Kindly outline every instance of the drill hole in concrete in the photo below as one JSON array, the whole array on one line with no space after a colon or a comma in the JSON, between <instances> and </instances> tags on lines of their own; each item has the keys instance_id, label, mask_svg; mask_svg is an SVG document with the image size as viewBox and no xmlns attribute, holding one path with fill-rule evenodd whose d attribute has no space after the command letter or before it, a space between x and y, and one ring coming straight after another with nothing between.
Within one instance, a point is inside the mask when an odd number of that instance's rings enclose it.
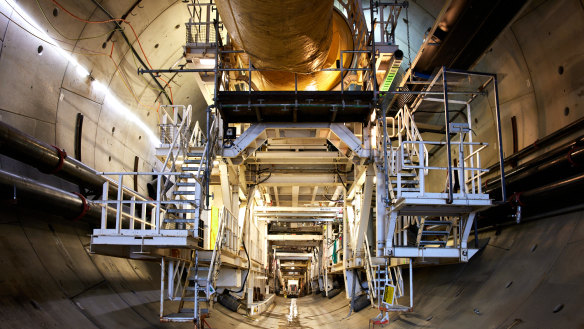
<instances>
[{"instance_id":1,"label":"drill hole in concrete","mask_svg":"<svg viewBox=\"0 0 584 329\"><path fill-rule=\"evenodd\" d=\"M156 49L159 48L159 44L158 43L154 45L155 50Z\"/></svg>"},{"instance_id":2,"label":"drill hole in concrete","mask_svg":"<svg viewBox=\"0 0 584 329\"><path fill-rule=\"evenodd\" d=\"M104 42L102 45L102 49L105 49L107 45L107 42Z\"/></svg>"},{"instance_id":3,"label":"drill hole in concrete","mask_svg":"<svg viewBox=\"0 0 584 329\"><path fill-rule=\"evenodd\" d=\"M180 28L180 24L177 24L175 27L175 29L179 29Z\"/></svg>"},{"instance_id":4,"label":"drill hole in concrete","mask_svg":"<svg viewBox=\"0 0 584 329\"><path fill-rule=\"evenodd\" d=\"M147 118L150 114L150 112L147 112Z\"/></svg>"},{"instance_id":5,"label":"drill hole in concrete","mask_svg":"<svg viewBox=\"0 0 584 329\"><path fill-rule=\"evenodd\" d=\"M537 249L538 245L536 244L534 244L531 249L531 252L533 252Z\"/></svg>"},{"instance_id":6,"label":"drill hole in concrete","mask_svg":"<svg viewBox=\"0 0 584 329\"><path fill-rule=\"evenodd\" d=\"M553 310L553 313L557 313L561 311L564 307L564 304L559 304L555 306Z\"/></svg>"},{"instance_id":7,"label":"drill hole in concrete","mask_svg":"<svg viewBox=\"0 0 584 329\"><path fill-rule=\"evenodd\" d=\"M429 316L424 320L428 322L432 320L433 316L431 315Z\"/></svg>"},{"instance_id":8,"label":"drill hole in concrete","mask_svg":"<svg viewBox=\"0 0 584 329\"><path fill-rule=\"evenodd\" d=\"M570 112L570 108L569 107L565 107L564 111L564 115L567 116L568 116Z\"/></svg>"},{"instance_id":9,"label":"drill hole in concrete","mask_svg":"<svg viewBox=\"0 0 584 329\"><path fill-rule=\"evenodd\" d=\"M111 162L111 156L109 156L108 159L109 162Z\"/></svg>"},{"instance_id":10,"label":"drill hole in concrete","mask_svg":"<svg viewBox=\"0 0 584 329\"><path fill-rule=\"evenodd\" d=\"M42 53L44 49L42 45L40 45L39 47L38 45L37 51L38 55L42 55Z\"/></svg>"},{"instance_id":11,"label":"drill hole in concrete","mask_svg":"<svg viewBox=\"0 0 584 329\"><path fill-rule=\"evenodd\" d=\"M113 135L115 131L115 127L112 127L112 131L111 129L112 135Z\"/></svg>"},{"instance_id":12,"label":"drill hole in concrete","mask_svg":"<svg viewBox=\"0 0 584 329\"><path fill-rule=\"evenodd\" d=\"M507 283L505 287L505 288L509 288L513 283L513 281L511 281L507 282Z\"/></svg>"},{"instance_id":13,"label":"drill hole in concrete","mask_svg":"<svg viewBox=\"0 0 584 329\"><path fill-rule=\"evenodd\" d=\"M474 120L475 124L478 124L478 118L475 118Z\"/></svg>"},{"instance_id":14,"label":"drill hole in concrete","mask_svg":"<svg viewBox=\"0 0 584 329\"><path fill-rule=\"evenodd\" d=\"M52 13L54 17L57 17L59 15L59 11L58 8L54 8Z\"/></svg>"},{"instance_id":15,"label":"drill hole in concrete","mask_svg":"<svg viewBox=\"0 0 584 329\"><path fill-rule=\"evenodd\" d=\"M558 69L558 74L561 75L564 73L564 68L563 66L559 66Z\"/></svg>"},{"instance_id":16,"label":"drill hole in concrete","mask_svg":"<svg viewBox=\"0 0 584 329\"><path fill-rule=\"evenodd\" d=\"M140 136L138 138L140 141L142 137Z\"/></svg>"}]
</instances>

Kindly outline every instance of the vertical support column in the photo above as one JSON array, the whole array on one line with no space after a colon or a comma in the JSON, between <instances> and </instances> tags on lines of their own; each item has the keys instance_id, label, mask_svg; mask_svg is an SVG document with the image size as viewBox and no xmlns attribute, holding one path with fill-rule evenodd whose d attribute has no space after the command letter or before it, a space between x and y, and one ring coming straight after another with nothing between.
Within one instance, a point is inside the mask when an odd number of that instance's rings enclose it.
<instances>
[{"instance_id":1,"label":"vertical support column","mask_svg":"<svg viewBox=\"0 0 584 329\"><path fill-rule=\"evenodd\" d=\"M498 93L498 86L497 77L498 76L494 75L494 91L495 103L496 119L498 146L499 163L500 175L501 189L502 197L501 201L507 201L506 194L505 172L504 170L504 159L501 126L500 111Z\"/></svg>"},{"instance_id":2,"label":"vertical support column","mask_svg":"<svg viewBox=\"0 0 584 329\"><path fill-rule=\"evenodd\" d=\"M374 186L373 180L375 173L373 164L369 164L367 168L366 177L365 182L363 186L363 195L359 217L359 225L357 229L357 233L354 253L355 259L362 256L360 254L363 248L364 234L366 234L370 219L371 207L372 194Z\"/></svg>"},{"instance_id":3,"label":"vertical support column","mask_svg":"<svg viewBox=\"0 0 584 329\"><path fill-rule=\"evenodd\" d=\"M146 219L147 209L147 205L146 203L142 203L141 220L141 224L140 226L141 230L145 230Z\"/></svg>"},{"instance_id":4,"label":"vertical support column","mask_svg":"<svg viewBox=\"0 0 584 329\"><path fill-rule=\"evenodd\" d=\"M396 224L398 214L395 210L390 213L390 218L388 228L387 226L386 237L385 248L386 252L384 256L392 256L393 254L393 244L394 244L393 240Z\"/></svg>"},{"instance_id":5,"label":"vertical support column","mask_svg":"<svg viewBox=\"0 0 584 329\"><path fill-rule=\"evenodd\" d=\"M165 270L165 260L163 256L161 259L161 279L160 298L160 318L164 317L163 316L164 308L164 294Z\"/></svg>"},{"instance_id":6,"label":"vertical support column","mask_svg":"<svg viewBox=\"0 0 584 329\"><path fill-rule=\"evenodd\" d=\"M174 294L174 262L173 260L169 260L168 265L168 279L169 277L167 288L167 293L169 297L171 300L175 297ZM180 261L177 261L177 264L180 264ZM163 268L165 267L161 265Z\"/></svg>"},{"instance_id":7,"label":"vertical support column","mask_svg":"<svg viewBox=\"0 0 584 329\"><path fill-rule=\"evenodd\" d=\"M346 189L344 192L344 196L343 200L345 200L343 212L343 277L346 288L347 286L347 277L346 273L348 265L348 241L349 234L348 219L348 213ZM348 292L346 289L346 297L349 298Z\"/></svg>"},{"instance_id":8,"label":"vertical support column","mask_svg":"<svg viewBox=\"0 0 584 329\"><path fill-rule=\"evenodd\" d=\"M109 186L109 182L110 181L106 180L103 185L102 193L102 197L104 201L104 203L102 207L101 220L101 229L103 230L107 229L107 222L108 202L107 204L108 198Z\"/></svg>"},{"instance_id":9,"label":"vertical support column","mask_svg":"<svg viewBox=\"0 0 584 329\"><path fill-rule=\"evenodd\" d=\"M471 212L467 217L464 224L464 230L463 228L460 244L460 258L462 262L467 262L469 258L468 255L468 239L470 232L471 228L473 227L473 223L475 219L476 213L477 212Z\"/></svg>"},{"instance_id":10,"label":"vertical support column","mask_svg":"<svg viewBox=\"0 0 584 329\"><path fill-rule=\"evenodd\" d=\"M222 195L223 205L224 203L225 208L231 210L232 208L231 202L232 198L230 190L229 176L228 169L227 165L224 163L220 163L219 165L220 175L220 179Z\"/></svg>"},{"instance_id":11,"label":"vertical support column","mask_svg":"<svg viewBox=\"0 0 584 329\"><path fill-rule=\"evenodd\" d=\"M409 285L410 303L410 310L414 309L413 308L413 277L412 262L412 258L410 258L409 261L409 279L410 283Z\"/></svg>"},{"instance_id":12,"label":"vertical support column","mask_svg":"<svg viewBox=\"0 0 584 329\"><path fill-rule=\"evenodd\" d=\"M453 200L452 168L451 149L450 126L450 121L448 99L448 88L447 84L446 71L443 65L441 72L443 79L444 104L445 118L446 139L447 153L447 179L448 194L447 203L451 204Z\"/></svg>"},{"instance_id":13,"label":"vertical support column","mask_svg":"<svg viewBox=\"0 0 584 329\"><path fill-rule=\"evenodd\" d=\"M119 174L118 185L118 193L116 217L116 234L120 234L121 230L122 212L123 189L123 175Z\"/></svg>"},{"instance_id":14,"label":"vertical support column","mask_svg":"<svg viewBox=\"0 0 584 329\"><path fill-rule=\"evenodd\" d=\"M387 198L387 194L388 190L386 184L388 179L386 175L387 173L387 168L381 168L381 171L378 165L376 167L376 235L376 256L381 258L384 254L385 239L386 209L386 205L385 201Z\"/></svg>"},{"instance_id":15,"label":"vertical support column","mask_svg":"<svg viewBox=\"0 0 584 329\"><path fill-rule=\"evenodd\" d=\"M161 197L162 199L161 192L161 183L163 179L163 175L159 175L157 181L156 200L155 215L154 220L155 218L155 228L158 234L159 232L160 234L160 223L161 203Z\"/></svg>"},{"instance_id":16,"label":"vertical support column","mask_svg":"<svg viewBox=\"0 0 584 329\"><path fill-rule=\"evenodd\" d=\"M418 169L418 177L419 183L420 195L423 196L425 192L425 181L426 169ZM418 145L419 149L418 148L419 160L419 166L425 167L425 160L424 145L423 143L419 143Z\"/></svg>"},{"instance_id":17,"label":"vertical support column","mask_svg":"<svg viewBox=\"0 0 584 329\"><path fill-rule=\"evenodd\" d=\"M132 196L131 201L130 216L130 220L129 229L132 230L134 229L135 221L135 210L136 202L135 204L136 198L135 196Z\"/></svg>"}]
</instances>

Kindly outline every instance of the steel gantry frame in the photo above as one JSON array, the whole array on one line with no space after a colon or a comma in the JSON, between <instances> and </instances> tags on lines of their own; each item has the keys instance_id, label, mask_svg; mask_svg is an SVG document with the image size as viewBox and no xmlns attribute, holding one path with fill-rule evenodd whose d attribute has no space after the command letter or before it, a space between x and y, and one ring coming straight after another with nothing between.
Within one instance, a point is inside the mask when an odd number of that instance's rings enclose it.
<instances>
[{"instance_id":1,"label":"steel gantry frame","mask_svg":"<svg viewBox=\"0 0 584 329\"><path fill-rule=\"evenodd\" d=\"M332 275L343 274L347 298L357 298L363 289L355 283L356 271L366 270L371 302L381 310L380 316L387 316L387 312L409 310L413 307L413 287L412 268L419 259L447 258L465 262L477 252L477 248L468 248L468 238L478 211L488 207L493 203L481 189L481 177L486 171L480 164L480 153L489 145L473 141L470 114L472 100L485 93L485 89L491 82L494 89L496 121L503 201L505 196L499 108L496 76L490 74L441 69L422 91L380 90L378 86L398 69L402 59L396 57L397 47L377 45L374 27L368 31L359 1L353 0L340 3L347 13L355 11L351 23L357 32L357 50L341 50L341 55L354 55L353 67L326 70L339 71L343 77L338 90L318 92L300 91L296 82L293 90L276 93L253 90L251 76L259 71L250 64L233 67L224 58L243 52L224 48L221 38L208 42L209 30L214 28L215 36L220 36L219 21L206 21L203 57L212 54L216 62L212 68L181 69L180 72L194 72L214 75L214 104L208 108L208 124L205 145L197 175L191 177L199 184L204 181L194 207L200 211L209 211L213 162L218 162L217 176L225 209L239 224L230 230L237 241L241 240L245 225L252 221L265 223L265 250L270 243L290 250L305 244L314 253L274 250L273 261L291 260L308 262L304 280L316 278L326 295L332 284ZM115 234L132 238L142 233L141 247L150 244L165 248L177 247L180 243L170 243L163 234L161 219L171 205L181 203L180 198L166 201L161 198L153 201L136 198L125 200L122 192L116 200L98 200L106 215L110 203L119 209L129 206L129 214L117 213ZM429 103L438 104L441 96L444 119L444 140L428 140L417 128L417 110ZM395 117L387 117L388 111L379 105L381 97L405 93L416 96L414 102L400 110ZM268 224L313 225L327 225L321 232L298 235L268 233ZM206 265L196 252L173 260L167 272L175 276L178 267L198 270ZM167 184L162 177L186 175L175 167L180 154L170 153L166 158L164 168L169 161L171 171L158 174L157 194L166 193ZM486 78L480 85L468 90L452 84L450 75ZM383 14L383 5L391 8L389 24L395 28L400 9L370 1L371 23L376 14ZM228 81L231 71L247 75L247 90L233 91ZM400 306L396 299L406 295L401 273L403 265L409 268L409 306ZM221 272L221 259L228 254L237 254L238 250L222 253L215 244L209 261ZM467 112L467 122L456 122L458 114L451 116L450 104L462 104ZM326 154L327 159L318 161L321 173L298 175L311 165L311 159ZM274 122L280 119L265 118L266 110L292 114L288 123ZM436 172L446 173L446 185L443 191L429 191L436 183ZM428 147L445 148L445 165L431 156ZM301 187L312 187L311 208L303 206ZM364 78L359 91L347 89L355 81L348 78L352 74L362 74ZM291 187L291 207L284 206L284 192L279 186ZM265 173L266 166L289 166L285 173ZM208 279L204 282L206 299L212 301L213 281ZM150 222L145 221L146 210L136 211L136 204L154 208ZM324 192L327 201L314 199L320 187L334 189ZM240 200L247 205L245 216L236 213ZM376 243L370 246L366 234L376 230ZM274 265L273 280L282 279L281 269ZM221 228L215 241L230 241ZM342 236L342 246L333 252L331 246ZM198 281L194 279L194 302L198 301ZM280 138L296 138L294 143L276 143ZM141 70L141 73L161 73L173 70ZM167 242L142 242L154 236ZM95 241L108 230L103 224L102 231L96 232ZM307 115L306 109L315 112L314 120L301 115ZM177 222L176 230L184 234L185 228ZM119 175L118 184L123 185L123 173L112 173ZM162 288L171 278L165 278L163 267ZM335 170L328 175L321 171L331 167ZM134 232L135 223L142 225L140 232ZM333 265L337 252L343 259ZM182 248L193 250L194 246L183 243ZM195 302L194 320L200 316ZM287 159L274 160L274 151L279 156ZM407 235L412 230L418 231L415 237ZM176 288L177 284L173 281L167 288ZM339 164L348 171L339 173ZM365 65L356 59L366 57ZM320 209L314 209L315 202L319 202ZM146 226L155 228L147 233ZM190 26L200 26L191 20ZM248 272L253 268L248 260ZM175 292L168 297L177 299Z\"/></svg>"}]
</instances>

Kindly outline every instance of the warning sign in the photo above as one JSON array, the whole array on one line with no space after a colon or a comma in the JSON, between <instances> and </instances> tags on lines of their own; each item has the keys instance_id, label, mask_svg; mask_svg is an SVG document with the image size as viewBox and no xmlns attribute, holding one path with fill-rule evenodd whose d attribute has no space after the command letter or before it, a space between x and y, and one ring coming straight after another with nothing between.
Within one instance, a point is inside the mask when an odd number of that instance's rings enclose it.
<instances>
[{"instance_id":1,"label":"warning sign","mask_svg":"<svg viewBox=\"0 0 584 329\"><path fill-rule=\"evenodd\" d=\"M390 305L393 305L394 301L395 287L394 285L386 285L384 290L383 301L386 303Z\"/></svg>"}]
</instances>

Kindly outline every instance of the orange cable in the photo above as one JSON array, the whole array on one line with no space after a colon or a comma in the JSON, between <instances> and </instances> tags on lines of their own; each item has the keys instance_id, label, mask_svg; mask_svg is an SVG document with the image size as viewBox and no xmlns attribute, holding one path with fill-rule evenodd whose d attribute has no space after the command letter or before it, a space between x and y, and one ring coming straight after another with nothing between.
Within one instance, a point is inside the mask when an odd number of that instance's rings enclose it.
<instances>
[{"instance_id":1,"label":"orange cable","mask_svg":"<svg viewBox=\"0 0 584 329\"><path fill-rule=\"evenodd\" d=\"M72 17L82 22L93 24L98 24L114 22L123 22L129 25L134 35L144 57L150 69L152 69L152 65L151 65L147 56L143 48L139 38L135 30L129 21L120 18L118 19L112 19L100 21L89 21L79 17L69 11L58 2L56 0L52 0L52 2ZM169 89L171 96L171 102L174 103L172 95L172 89L169 83L160 77L157 77L165 82Z\"/></svg>"}]
</instances>

